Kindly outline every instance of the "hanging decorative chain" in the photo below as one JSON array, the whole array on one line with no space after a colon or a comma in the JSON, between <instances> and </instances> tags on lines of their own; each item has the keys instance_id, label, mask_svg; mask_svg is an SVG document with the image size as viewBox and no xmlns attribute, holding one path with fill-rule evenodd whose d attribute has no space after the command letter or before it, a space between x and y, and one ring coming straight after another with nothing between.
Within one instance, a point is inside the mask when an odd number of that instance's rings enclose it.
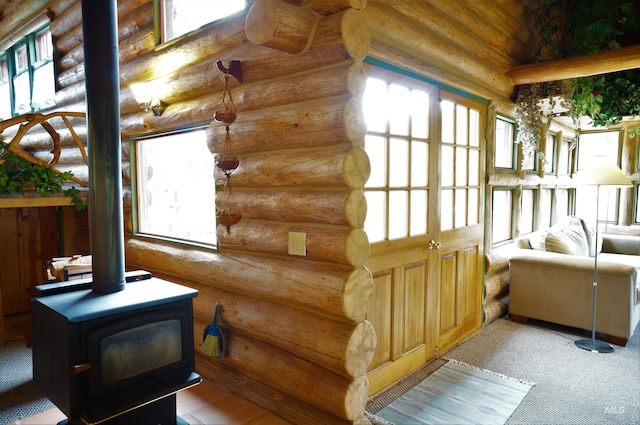
<instances>
[{"instance_id":1,"label":"hanging decorative chain","mask_svg":"<svg viewBox=\"0 0 640 425\"><path fill-rule=\"evenodd\" d=\"M241 219L241 215L236 205L231 185L231 178L233 171L237 169L239 165L239 161L236 155L232 152L231 133L231 126L237 118L237 114L229 86L230 75L234 75L238 81L242 82L241 71L239 61L232 61L229 69L224 68L219 60L217 63L218 67L224 74L224 85L221 103L214 114L214 120L218 123L225 125L225 134L221 151L216 157L216 166L224 172L226 178L221 202L222 208L217 210L216 214L218 223L226 227L226 233L229 234L232 226L238 223Z\"/></svg>"}]
</instances>

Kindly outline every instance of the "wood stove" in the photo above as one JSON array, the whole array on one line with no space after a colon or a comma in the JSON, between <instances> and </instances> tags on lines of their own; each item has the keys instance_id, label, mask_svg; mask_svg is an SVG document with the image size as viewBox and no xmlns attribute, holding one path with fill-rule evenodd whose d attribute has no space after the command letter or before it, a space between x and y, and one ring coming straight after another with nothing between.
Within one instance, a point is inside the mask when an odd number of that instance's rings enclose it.
<instances>
[{"instance_id":1,"label":"wood stove","mask_svg":"<svg viewBox=\"0 0 640 425\"><path fill-rule=\"evenodd\" d=\"M194 353L192 300L197 294L196 290L151 277L149 273L135 274L132 280L125 273L122 199L117 12L116 0L82 0L82 16L89 155L89 203L92 260L92 281L40 287L31 304L32 315L34 380L36 386L69 417L65 424L168 424L185 423L176 416L176 392L200 382L200 376L194 372Z\"/></svg>"},{"instance_id":2,"label":"wood stove","mask_svg":"<svg viewBox=\"0 0 640 425\"><path fill-rule=\"evenodd\" d=\"M33 327L33 368L34 384L69 418L68 423L104 424L170 424L183 423L176 417L175 400L176 392L199 383L201 379L194 371L194 354L192 300L197 294L196 290L152 277L149 273L137 275L138 279L126 284L126 290L107 294L95 294L82 283L64 285L63 290L56 284L39 286L31 303Z\"/></svg>"}]
</instances>

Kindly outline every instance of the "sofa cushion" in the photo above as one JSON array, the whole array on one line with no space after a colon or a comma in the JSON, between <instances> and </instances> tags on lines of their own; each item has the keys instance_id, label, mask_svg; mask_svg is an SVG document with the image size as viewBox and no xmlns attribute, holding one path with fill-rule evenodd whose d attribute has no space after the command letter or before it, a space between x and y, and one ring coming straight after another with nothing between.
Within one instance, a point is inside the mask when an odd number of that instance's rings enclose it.
<instances>
[{"instance_id":1,"label":"sofa cushion","mask_svg":"<svg viewBox=\"0 0 640 425\"><path fill-rule=\"evenodd\" d=\"M602 252L602 247L603 243L602 236L598 234L598 239L596 243L596 232L590 227L588 225L583 219L580 219L584 231L586 236L588 248L589 254L588 252L589 257L594 257L597 251L598 253Z\"/></svg>"},{"instance_id":2,"label":"sofa cushion","mask_svg":"<svg viewBox=\"0 0 640 425\"><path fill-rule=\"evenodd\" d=\"M589 249L586 236L580 219L576 218L568 218L568 220L559 225L551 227L547 232L545 242L545 246L547 251L572 255L585 256L589 256Z\"/></svg>"}]
</instances>

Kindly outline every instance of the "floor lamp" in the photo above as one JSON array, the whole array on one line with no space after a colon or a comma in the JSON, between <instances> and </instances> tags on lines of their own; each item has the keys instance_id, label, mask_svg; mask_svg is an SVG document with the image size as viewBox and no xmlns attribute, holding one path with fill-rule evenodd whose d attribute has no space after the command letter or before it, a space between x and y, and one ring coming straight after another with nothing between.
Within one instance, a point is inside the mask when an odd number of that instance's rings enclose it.
<instances>
[{"instance_id":1,"label":"floor lamp","mask_svg":"<svg viewBox=\"0 0 640 425\"><path fill-rule=\"evenodd\" d=\"M630 182L618 166L616 166L609 157L603 156L598 156L593 158L592 166L584 170L577 173L575 177L577 185L582 186L596 186L596 217L595 242L596 246L594 258L593 299L593 312L592 335L591 339L579 340L575 341L576 346L589 351L600 353L609 353L614 351L612 346L604 342L596 340L595 336L596 330L596 318L597 290L598 282L597 278L598 260L598 251L597 247L599 234L598 225L599 199L600 188L603 186L612 187L619 187L632 186Z\"/></svg>"}]
</instances>

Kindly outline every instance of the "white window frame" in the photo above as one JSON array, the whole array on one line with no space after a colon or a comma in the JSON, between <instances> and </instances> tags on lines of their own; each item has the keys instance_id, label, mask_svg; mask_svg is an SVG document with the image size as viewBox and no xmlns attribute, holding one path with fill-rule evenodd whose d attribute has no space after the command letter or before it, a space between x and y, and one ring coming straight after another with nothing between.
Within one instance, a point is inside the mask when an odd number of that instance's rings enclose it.
<instances>
[{"instance_id":1,"label":"white window frame","mask_svg":"<svg viewBox=\"0 0 640 425\"><path fill-rule=\"evenodd\" d=\"M215 157L208 149L206 131L206 126L199 126L166 133L149 135L131 139L132 164L135 177L132 181L135 202L134 207L134 235L164 240L213 249L217 248L217 229L215 204L216 186L214 179Z\"/></svg>"},{"instance_id":2,"label":"white window frame","mask_svg":"<svg viewBox=\"0 0 640 425\"><path fill-rule=\"evenodd\" d=\"M180 38L189 34L211 23L222 19L246 9L248 5L246 0L217 0L213 1L207 0L154 0L154 5L156 12L156 34L158 34L155 44L164 44Z\"/></svg>"}]
</instances>

